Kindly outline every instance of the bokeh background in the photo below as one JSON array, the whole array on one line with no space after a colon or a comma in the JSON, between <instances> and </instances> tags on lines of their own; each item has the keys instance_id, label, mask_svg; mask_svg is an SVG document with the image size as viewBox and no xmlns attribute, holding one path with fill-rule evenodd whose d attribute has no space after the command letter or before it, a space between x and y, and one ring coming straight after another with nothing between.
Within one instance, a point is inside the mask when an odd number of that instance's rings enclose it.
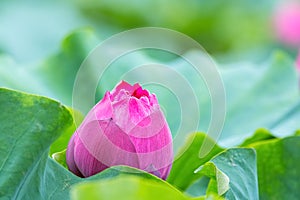
<instances>
[{"instance_id":1,"label":"bokeh background","mask_svg":"<svg viewBox=\"0 0 300 200\"><path fill-rule=\"evenodd\" d=\"M127 1L121 0L46 0L42 1L34 0L0 0L0 86L42 95L56 99L66 105L72 106L72 92L75 76L82 62L89 52L102 41L119 32L134 28L151 26L169 28L183 33L198 41L219 65L227 93L228 113L223 132L223 139L241 134L250 135L259 127L276 128L282 117L291 110L295 110L294 104L298 101L298 88L296 82L296 72L287 67L285 71L277 67L277 72L269 76L267 68L274 65L279 66L294 66L300 43L300 2L296 0L229 0L225 1L191 0L182 1L160 0ZM131 55L126 60L120 61L123 66L136 64L145 60L157 59L170 62L173 58L168 55L157 55L151 51L142 55ZM210 114L209 98L199 96L202 114L200 129L204 131L208 128ZM106 82L100 85L98 100L106 89L111 89L115 83ZM172 129L178 129L177 118L172 117L172 107L168 119ZM289 124L289 132L298 128L295 123L296 116ZM119 71L112 71L108 79L117 80ZM168 100L163 99L162 103L168 112ZM180 67L181 63L176 61L171 63ZM249 112L249 105L257 105L252 108ZM240 128L234 127L233 124L239 124ZM274 57L274 52L279 52ZM284 79L280 80L280 74ZM256 85L260 88L255 90Z\"/></svg>"},{"instance_id":2,"label":"bokeh background","mask_svg":"<svg viewBox=\"0 0 300 200\"><path fill-rule=\"evenodd\" d=\"M181 1L159 0L132 1L114 0L69 0L61 1L55 0L51 1L47 0L43 1L31 0L22 1L14 0L1 0L0 5L0 45L1 53L9 55L19 63L31 63L43 59L59 50L62 39L71 32L84 28L88 28L92 30L97 38L101 41L114 34L132 28L150 26L164 27L179 31L195 39L210 53L214 55L234 54L234 59L240 59L243 54L248 53L262 56L269 53L275 48L283 48L295 55L295 48L281 41L274 26L274 15L286 5L291 4L292 0L285 1L275 0L240 0L216 1L194 0ZM296 29L296 25L290 24Z\"/></svg>"}]
</instances>

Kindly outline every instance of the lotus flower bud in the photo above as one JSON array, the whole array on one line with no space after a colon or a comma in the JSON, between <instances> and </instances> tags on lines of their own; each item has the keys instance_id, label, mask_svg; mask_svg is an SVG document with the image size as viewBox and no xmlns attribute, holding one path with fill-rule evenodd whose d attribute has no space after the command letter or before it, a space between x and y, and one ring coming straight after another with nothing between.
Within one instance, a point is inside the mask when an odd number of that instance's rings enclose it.
<instances>
[{"instance_id":1,"label":"lotus flower bud","mask_svg":"<svg viewBox=\"0 0 300 200\"><path fill-rule=\"evenodd\" d=\"M117 165L125 165L141 169L153 174L165 180L170 172L173 157L172 136L165 118L161 110L155 95L150 93L138 84L131 85L122 80L113 91L107 91L101 101L95 105L75 132L69 142L66 154L67 164L70 171L79 176L84 177L88 177L100 172L109 167Z\"/></svg>"},{"instance_id":2,"label":"lotus flower bud","mask_svg":"<svg viewBox=\"0 0 300 200\"><path fill-rule=\"evenodd\" d=\"M300 48L300 3L297 1L288 1L284 3L282 4L284 5L279 5L277 12L275 12L274 19L274 23L275 31L279 40L283 43L289 46L298 48L299 46Z\"/></svg>"}]
</instances>

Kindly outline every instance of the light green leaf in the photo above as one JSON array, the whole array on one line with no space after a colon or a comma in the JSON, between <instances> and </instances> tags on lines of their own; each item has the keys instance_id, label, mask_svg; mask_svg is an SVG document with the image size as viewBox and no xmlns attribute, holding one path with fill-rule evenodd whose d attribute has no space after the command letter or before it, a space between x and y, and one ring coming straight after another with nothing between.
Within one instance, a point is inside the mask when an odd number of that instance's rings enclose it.
<instances>
[{"instance_id":1,"label":"light green leaf","mask_svg":"<svg viewBox=\"0 0 300 200\"><path fill-rule=\"evenodd\" d=\"M70 190L73 185L79 183L83 182L87 182L97 180L108 180L113 179L121 175L133 175L137 177L142 177L148 180L157 181L161 180L154 176L143 171L125 166L117 166L109 168L91 177L87 178L80 178L74 175L58 163L52 159L48 157L46 167L45 169L41 168L41 170L45 170L43 173L45 174L44 177L40 177L41 185L35 185L42 191L40 194L32 193L36 195L35 199L40 199L42 195L45 199L51 199L55 200L66 199L70 199ZM32 199L31 197L26 199Z\"/></svg>"},{"instance_id":2,"label":"light green leaf","mask_svg":"<svg viewBox=\"0 0 300 200\"><path fill-rule=\"evenodd\" d=\"M205 175L212 179L209 184L208 190L208 194L209 193L213 192L221 196L222 195L224 194L230 189L229 184L229 177L225 174L219 169L211 162L208 162L204 165L195 170L195 173L199 173L203 175Z\"/></svg>"},{"instance_id":3,"label":"light green leaf","mask_svg":"<svg viewBox=\"0 0 300 200\"><path fill-rule=\"evenodd\" d=\"M264 140L268 140L276 138L276 137L271 134L268 130L262 128L255 131L255 132L252 136L246 139L240 146L246 146L253 143L258 142L260 142Z\"/></svg>"},{"instance_id":4,"label":"light green leaf","mask_svg":"<svg viewBox=\"0 0 300 200\"><path fill-rule=\"evenodd\" d=\"M71 193L71 200L88 200L99 199L108 200L117 199L128 200L137 199L150 200L157 199L172 200L176 199L181 200L190 199L170 185L163 181L159 181L159 182L139 177L133 176L120 176L114 179L104 180L95 182L83 183L77 185L72 188Z\"/></svg>"},{"instance_id":5,"label":"light green leaf","mask_svg":"<svg viewBox=\"0 0 300 200\"><path fill-rule=\"evenodd\" d=\"M219 195L224 195L226 199L233 200L245 199L258 200L258 182L257 178L256 157L255 151L253 149L237 148L228 149L214 157L210 162L208 162L196 170L195 172L207 176L211 178L211 182L208 188L208 193L215 192Z\"/></svg>"},{"instance_id":6,"label":"light green leaf","mask_svg":"<svg viewBox=\"0 0 300 200\"><path fill-rule=\"evenodd\" d=\"M66 149L60 152L53 153L51 157L57 162L63 166L63 167L68 168L67 166L66 157Z\"/></svg>"}]
</instances>

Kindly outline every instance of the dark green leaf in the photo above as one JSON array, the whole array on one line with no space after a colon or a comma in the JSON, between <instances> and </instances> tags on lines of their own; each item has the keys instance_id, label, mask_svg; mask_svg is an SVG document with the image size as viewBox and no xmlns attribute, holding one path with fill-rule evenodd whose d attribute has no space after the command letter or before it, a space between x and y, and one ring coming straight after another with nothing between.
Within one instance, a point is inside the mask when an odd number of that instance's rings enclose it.
<instances>
[{"instance_id":1,"label":"dark green leaf","mask_svg":"<svg viewBox=\"0 0 300 200\"><path fill-rule=\"evenodd\" d=\"M0 191L0 196L15 199L21 199L26 196L39 195L36 191L38 188L38 179L43 177L43 173L38 173L45 165L45 160L50 144L72 125L72 117L68 110L60 104L52 100L42 97L25 94L1 88L0 91L0 108L1 112L0 117L0 139L1 143L0 152L0 185L2 189ZM28 190L29 186L33 189Z\"/></svg>"},{"instance_id":2,"label":"dark green leaf","mask_svg":"<svg viewBox=\"0 0 300 200\"><path fill-rule=\"evenodd\" d=\"M58 139L51 144L50 149L50 153L49 151L50 157L53 153L60 152L66 149L69 141L76 129L76 128L80 125L76 123L81 123L81 122L83 119L83 117L81 113L77 111L70 109L69 110L72 114L73 120L74 118L72 126L70 126L67 130L62 133Z\"/></svg>"},{"instance_id":3,"label":"dark green leaf","mask_svg":"<svg viewBox=\"0 0 300 200\"><path fill-rule=\"evenodd\" d=\"M247 145L255 148L257 153L258 181L259 179L259 194L261 200L285 199L294 200L299 199L299 192L300 184L299 180L300 176L300 172L298 168L300 164L300 156L299 152L300 146L300 136L293 136L281 139L272 139L251 144Z\"/></svg>"}]
</instances>

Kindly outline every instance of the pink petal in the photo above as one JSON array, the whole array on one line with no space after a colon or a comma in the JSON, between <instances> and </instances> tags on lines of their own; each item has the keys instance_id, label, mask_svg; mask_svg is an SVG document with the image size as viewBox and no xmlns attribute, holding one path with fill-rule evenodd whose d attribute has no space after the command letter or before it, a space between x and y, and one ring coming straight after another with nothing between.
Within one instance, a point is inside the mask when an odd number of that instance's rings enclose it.
<instances>
[{"instance_id":1,"label":"pink petal","mask_svg":"<svg viewBox=\"0 0 300 200\"><path fill-rule=\"evenodd\" d=\"M124 133L114 122L110 120L104 121L92 121L82 127L82 131L78 133L79 137L87 151L97 160L102 163L106 166L123 165L128 165L134 167L139 168L139 161L136 153L134 144L131 141L127 134ZM80 157L80 154L77 155Z\"/></svg>"},{"instance_id":2,"label":"pink petal","mask_svg":"<svg viewBox=\"0 0 300 200\"><path fill-rule=\"evenodd\" d=\"M113 118L116 123L125 133L129 133L135 126L143 121L145 127L149 122L146 121L148 116L155 110L159 109L159 105L152 105L154 106L149 105L149 101L144 98L138 99L134 97L130 97L122 100L118 102L113 103L113 112L114 110Z\"/></svg>"},{"instance_id":3,"label":"pink petal","mask_svg":"<svg viewBox=\"0 0 300 200\"><path fill-rule=\"evenodd\" d=\"M129 99L127 113L129 110L129 119L127 119L131 121L135 124L137 124L143 119L150 115L151 112L150 105L147 105L147 102L139 100L139 99L133 97Z\"/></svg>"},{"instance_id":4,"label":"pink petal","mask_svg":"<svg viewBox=\"0 0 300 200\"><path fill-rule=\"evenodd\" d=\"M106 92L102 100L95 105L89 112L86 116L81 124L77 129L76 132L81 132L83 128L82 127L92 121L99 120L110 120L113 116L113 109L112 104L110 100L110 96L109 92Z\"/></svg>"},{"instance_id":5,"label":"pink petal","mask_svg":"<svg viewBox=\"0 0 300 200\"><path fill-rule=\"evenodd\" d=\"M83 176L77 167L77 166L74 159L74 148L75 144L74 141L74 137L77 137L76 131L72 136L68 144L68 147L66 153L66 160L68 167L69 170L75 174L80 177L84 177Z\"/></svg>"},{"instance_id":6,"label":"pink petal","mask_svg":"<svg viewBox=\"0 0 300 200\"><path fill-rule=\"evenodd\" d=\"M169 169L172 164L173 158L173 154L172 139L169 128L168 127L166 123L162 128L160 128L162 129L153 136L148 138L140 138L131 136L131 139L135 146L138 156L140 164L141 169L148 170L146 169L150 166L160 172L161 175L166 175L169 171Z\"/></svg>"},{"instance_id":7,"label":"pink petal","mask_svg":"<svg viewBox=\"0 0 300 200\"><path fill-rule=\"evenodd\" d=\"M129 95L131 96L135 90L141 87L138 83L134 84L133 86L128 83L127 82L122 80L115 88L111 93L112 97L112 100L114 100L117 94L123 89L127 91L128 91Z\"/></svg>"},{"instance_id":8,"label":"pink petal","mask_svg":"<svg viewBox=\"0 0 300 200\"><path fill-rule=\"evenodd\" d=\"M92 113L87 115L95 115L96 119L100 120L104 120L112 118L113 114L113 110L112 105L110 98L110 93L108 92L106 92L102 100L94 106L90 112Z\"/></svg>"},{"instance_id":9,"label":"pink petal","mask_svg":"<svg viewBox=\"0 0 300 200\"><path fill-rule=\"evenodd\" d=\"M131 96L127 90L123 89L122 89L117 93L115 94L113 99L111 100L115 103L118 102L131 97Z\"/></svg>"},{"instance_id":10,"label":"pink petal","mask_svg":"<svg viewBox=\"0 0 300 200\"><path fill-rule=\"evenodd\" d=\"M151 106L158 105L159 105L155 94L150 94L149 97L150 104Z\"/></svg>"},{"instance_id":11,"label":"pink petal","mask_svg":"<svg viewBox=\"0 0 300 200\"><path fill-rule=\"evenodd\" d=\"M74 151L76 165L84 177L88 177L100 172L109 167L100 162L91 155L85 147L79 137L78 137L74 140L76 140L75 153Z\"/></svg>"},{"instance_id":12,"label":"pink petal","mask_svg":"<svg viewBox=\"0 0 300 200\"><path fill-rule=\"evenodd\" d=\"M149 92L146 90L142 89L142 87L138 87L132 94L132 96L133 96L139 99L140 98L143 96L149 97Z\"/></svg>"},{"instance_id":13,"label":"pink petal","mask_svg":"<svg viewBox=\"0 0 300 200\"><path fill-rule=\"evenodd\" d=\"M113 103L113 108L114 112L113 116L113 120L116 124L122 131L126 133L130 130L136 125L130 117L129 110L129 102L130 98L126 98L118 102Z\"/></svg>"},{"instance_id":14,"label":"pink petal","mask_svg":"<svg viewBox=\"0 0 300 200\"><path fill-rule=\"evenodd\" d=\"M160 174L160 177L164 180L166 180L168 176L170 173L172 166L172 162L170 165L166 167L159 170Z\"/></svg>"},{"instance_id":15,"label":"pink petal","mask_svg":"<svg viewBox=\"0 0 300 200\"><path fill-rule=\"evenodd\" d=\"M151 121L147 126L143 126L144 122L143 121L139 122L143 125L138 124L127 134L130 135L131 141L135 144L135 148L138 155L141 169L145 170L156 175L159 174L159 177L165 179L168 175L170 171L172 165L173 157L173 153L172 136L170 130L162 112L158 108L150 115L143 120Z\"/></svg>"},{"instance_id":16,"label":"pink petal","mask_svg":"<svg viewBox=\"0 0 300 200\"><path fill-rule=\"evenodd\" d=\"M158 135L163 128L167 125L163 114L158 107L150 114L151 115L146 116L139 121L135 126L128 130L127 134L130 136L137 138L150 138L154 136ZM171 134L169 130L167 130L165 131L169 134L168 139L172 139L171 136Z\"/></svg>"}]
</instances>

